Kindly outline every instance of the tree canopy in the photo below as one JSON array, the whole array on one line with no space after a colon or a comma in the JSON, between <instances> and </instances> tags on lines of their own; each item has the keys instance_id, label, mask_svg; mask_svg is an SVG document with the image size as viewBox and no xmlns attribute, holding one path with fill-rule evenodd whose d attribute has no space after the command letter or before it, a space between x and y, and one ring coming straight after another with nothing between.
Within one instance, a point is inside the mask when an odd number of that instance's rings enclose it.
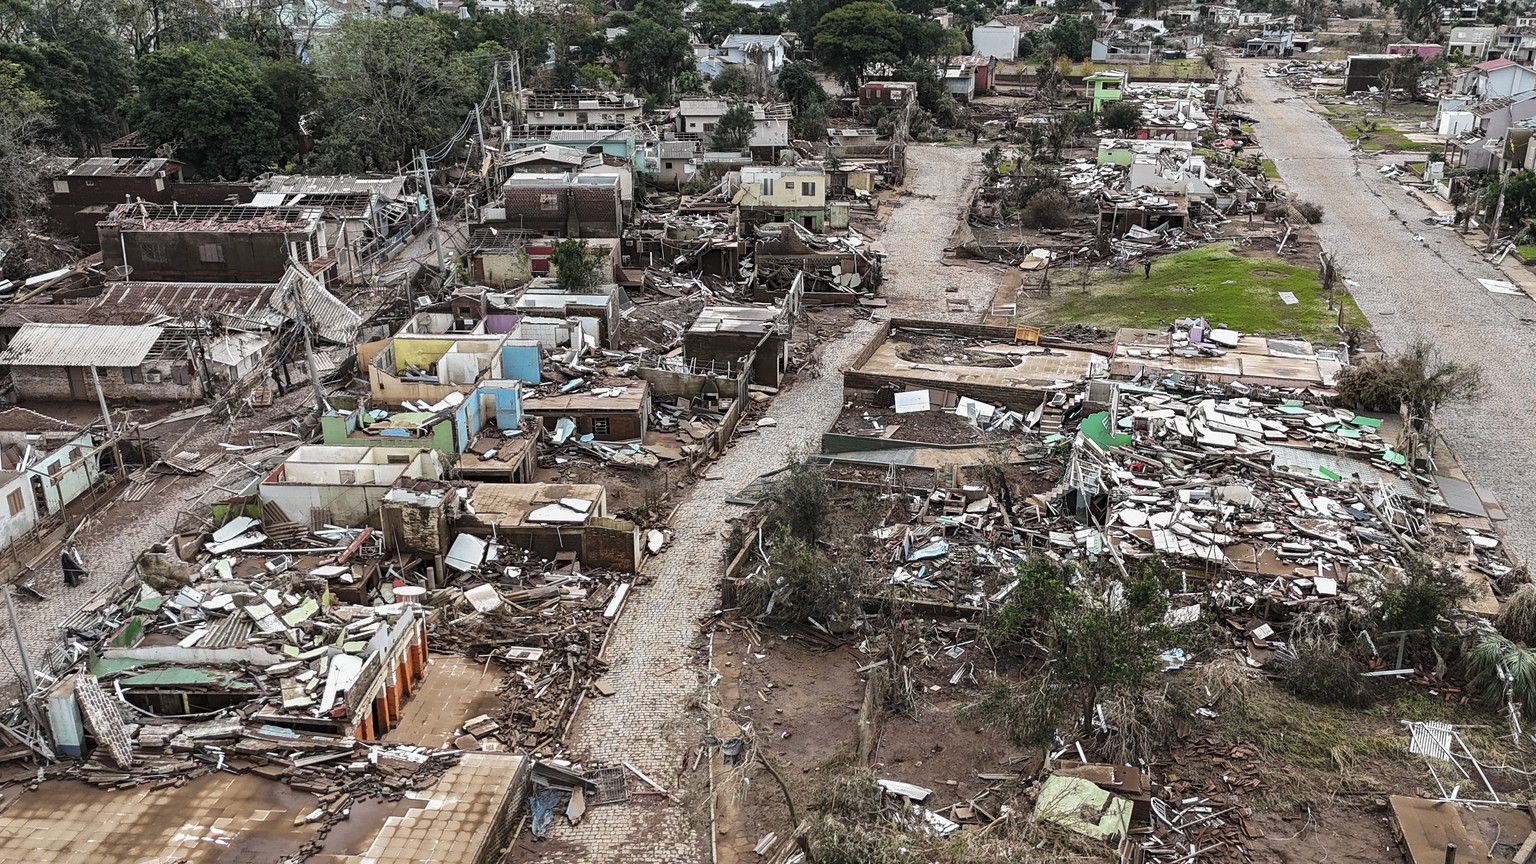
<instances>
[{"instance_id":1,"label":"tree canopy","mask_svg":"<svg viewBox=\"0 0 1536 864\"><path fill-rule=\"evenodd\" d=\"M135 63L139 92L125 103L125 114L149 145L175 144L177 156L195 167L204 177L246 178L270 169L293 153L296 141L284 130L274 94L250 45L225 39L146 54Z\"/></svg>"},{"instance_id":2,"label":"tree canopy","mask_svg":"<svg viewBox=\"0 0 1536 864\"><path fill-rule=\"evenodd\" d=\"M24 68L17 64L0 61L0 224L22 221L32 216L41 203L42 198L35 159L41 154L35 143L36 132L46 123L47 104L40 94L23 83Z\"/></svg>"},{"instance_id":3,"label":"tree canopy","mask_svg":"<svg viewBox=\"0 0 1536 864\"><path fill-rule=\"evenodd\" d=\"M643 18L630 25L627 31L615 40L615 47L633 87L658 100L665 100L671 97L674 80L681 72L691 67L693 58L690 38L683 29L670 29L648 18ZM651 0L641 0L643 5Z\"/></svg>"},{"instance_id":4,"label":"tree canopy","mask_svg":"<svg viewBox=\"0 0 1536 864\"><path fill-rule=\"evenodd\" d=\"M1090 56L1092 49L1092 43L1097 34L1096 27L1091 20L1061 15L1043 34L1044 39L1053 44L1062 55L1075 62L1080 62Z\"/></svg>"},{"instance_id":5,"label":"tree canopy","mask_svg":"<svg viewBox=\"0 0 1536 864\"><path fill-rule=\"evenodd\" d=\"M325 170L349 172L393 169L397 164L409 161L417 149L436 149L455 135L484 86L474 56L451 51L448 33L426 16L398 18L353 16L345 18L320 48L317 58L322 74L323 134L316 151L316 164Z\"/></svg>"},{"instance_id":6,"label":"tree canopy","mask_svg":"<svg viewBox=\"0 0 1536 864\"><path fill-rule=\"evenodd\" d=\"M718 120L712 133L712 143L716 151L738 151L746 148L755 124L752 109L744 104L736 104L727 110Z\"/></svg>"},{"instance_id":7,"label":"tree canopy","mask_svg":"<svg viewBox=\"0 0 1536 864\"><path fill-rule=\"evenodd\" d=\"M856 90L871 67L878 64L896 65L910 58L928 57L936 53L944 43L943 30L937 23L899 12L873 0L861 0L827 12L816 26L814 44L819 60L849 91Z\"/></svg>"}]
</instances>

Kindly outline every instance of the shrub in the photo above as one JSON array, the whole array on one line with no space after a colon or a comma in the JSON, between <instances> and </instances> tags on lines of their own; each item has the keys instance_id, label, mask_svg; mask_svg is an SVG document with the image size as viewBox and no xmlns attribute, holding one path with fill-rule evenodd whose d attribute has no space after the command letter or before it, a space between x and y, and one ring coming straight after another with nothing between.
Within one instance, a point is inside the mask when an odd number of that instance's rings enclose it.
<instances>
[{"instance_id":1,"label":"shrub","mask_svg":"<svg viewBox=\"0 0 1536 864\"><path fill-rule=\"evenodd\" d=\"M1484 700L1491 705L1504 705L1506 698L1520 704L1522 715L1529 719L1536 716L1536 651L1517 645L1498 633L1484 633L1465 658L1471 684L1479 690Z\"/></svg>"},{"instance_id":2,"label":"shrub","mask_svg":"<svg viewBox=\"0 0 1536 864\"><path fill-rule=\"evenodd\" d=\"M1486 394L1486 382L1480 366L1443 360L1430 341L1420 339L1410 344L1406 350L1395 354L1370 358L1342 369L1336 379L1340 403L1358 406L1363 410L1394 412L1406 405L1411 419L1421 423L1431 419L1434 410L1443 404L1478 401Z\"/></svg>"},{"instance_id":3,"label":"shrub","mask_svg":"<svg viewBox=\"0 0 1536 864\"><path fill-rule=\"evenodd\" d=\"M1297 199L1293 204L1295 211L1309 224L1318 224L1323 220L1324 214L1323 208L1319 205L1306 201Z\"/></svg>"},{"instance_id":4,"label":"shrub","mask_svg":"<svg viewBox=\"0 0 1536 864\"><path fill-rule=\"evenodd\" d=\"M1500 633L1509 639L1528 646L1536 646L1536 585L1528 583L1519 587L1501 607L1496 619L1496 626Z\"/></svg>"},{"instance_id":5,"label":"shrub","mask_svg":"<svg viewBox=\"0 0 1536 864\"><path fill-rule=\"evenodd\" d=\"M1071 213L1072 207L1070 200L1061 192L1054 190L1046 190L1032 197L1020 213L1020 221L1023 226L1029 228L1061 228L1069 226L1072 221Z\"/></svg>"},{"instance_id":6,"label":"shrub","mask_svg":"<svg viewBox=\"0 0 1536 864\"><path fill-rule=\"evenodd\" d=\"M1441 617L1453 611L1457 603L1471 594L1471 589L1452 568L1445 564L1420 558L1408 558L1403 563L1403 577L1383 585L1379 595L1375 619L1380 629L1390 631L1426 631L1435 627Z\"/></svg>"},{"instance_id":7,"label":"shrub","mask_svg":"<svg viewBox=\"0 0 1536 864\"><path fill-rule=\"evenodd\" d=\"M1368 669L1359 658L1336 645L1322 644L1300 647L1291 655L1280 655L1276 662L1282 686L1294 695L1312 702L1355 708L1365 708L1375 700L1377 693L1370 680L1360 676Z\"/></svg>"}]
</instances>

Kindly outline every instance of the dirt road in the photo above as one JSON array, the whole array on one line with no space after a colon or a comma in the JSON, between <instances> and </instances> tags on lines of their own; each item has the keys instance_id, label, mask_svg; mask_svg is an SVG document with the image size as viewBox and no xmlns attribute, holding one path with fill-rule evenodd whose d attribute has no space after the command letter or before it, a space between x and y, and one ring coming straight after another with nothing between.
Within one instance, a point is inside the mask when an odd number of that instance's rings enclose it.
<instances>
[{"instance_id":1,"label":"dirt road","mask_svg":"<svg viewBox=\"0 0 1536 864\"><path fill-rule=\"evenodd\" d=\"M574 754L608 762L627 761L670 788L681 787L680 769L703 735L702 723L687 714L686 704L699 685L704 659L698 648L697 619L717 607L719 570L719 535L725 519L741 510L724 501L758 476L783 466L795 451L813 449L842 405L841 369L878 329L878 323L864 321L821 349L821 375L803 376L774 399L769 414L779 423L739 439L709 471L713 478L693 485L675 513L673 543L646 567L654 582L633 594L606 651L615 696L585 702L569 739ZM994 279L983 272L942 265L943 249L966 203L980 151L970 148L914 147L910 154L909 194L891 217L879 243L890 253L885 272L890 314L975 320L990 299ZM551 844L535 854L525 835L510 859L552 862L635 862L639 864L686 864L710 860L707 805L662 804L651 799L590 809L580 826L558 826Z\"/></svg>"},{"instance_id":2,"label":"dirt road","mask_svg":"<svg viewBox=\"0 0 1536 864\"><path fill-rule=\"evenodd\" d=\"M1447 407L1437 416L1445 436L1473 482L1486 493L1492 492L1510 516L1504 526L1512 553L1526 560L1536 551L1536 509L1529 492L1536 479L1536 449L1519 442L1533 403L1532 369L1536 302L1528 297L1493 294L1482 288L1475 278L1502 278L1497 270L1447 230L1423 224L1427 211L1395 182L1379 178L1380 161L1352 155L1348 142L1279 81L1263 78L1260 63L1248 63L1245 90L1252 103L1236 107L1258 118L1257 135L1289 188L1325 209L1325 219L1317 228L1324 247L1335 254L1347 277L1360 283L1352 292L1388 350L1401 348L1420 336L1431 339L1449 359L1483 364L1492 389L1489 399L1477 405Z\"/></svg>"}]
</instances>

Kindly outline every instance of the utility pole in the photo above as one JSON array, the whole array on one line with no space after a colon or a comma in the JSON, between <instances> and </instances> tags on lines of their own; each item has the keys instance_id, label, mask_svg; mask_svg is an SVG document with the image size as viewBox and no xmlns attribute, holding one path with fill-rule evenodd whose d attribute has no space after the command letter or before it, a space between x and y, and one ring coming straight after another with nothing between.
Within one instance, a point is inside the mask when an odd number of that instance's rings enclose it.
<instances>
[{"instance_id":1,"label":"utility pole","mask_svg":"<svg viewBox=\"0 0 1536 864\"><path fill-rule=\"evenodd\" d=\"M26 687L25 701L30 711L31 699L37 688L35 676L31 667L15 610L11 594L8 586L0 586L0 593L3 593L6 609L18 652L23 680Z\"/></svg>"},{"instance_id":2,"label":"utility pole","mask_svg":"<svg viewBox=\"0 0 1536 864\"><path fill-rule=\"evenodd\" d=\"M101 384L97 368L94 366L89 367L91 376L96 392L101 410L106 432L110 435L113 430L111 417Z\"/></svg>"},{"instance_id":3,"label":"utility pole","mask_svg":"<svg viewBox=\"0 0 1536 864\"><path fill-rule=\"evenodd\" d=\"M299 280L304 278L301 272L295 269L299 265L295 262L289 266L293 273L293 278L290 286L291 298L297 313L298 322L302 334L307 373L314 392L315 404L315 418L317 425L327 408L327 403L321 383L313 348L310 319L299 288Z\"/></svg>"},{"instance_id":4,"label":"utility pole","mask_svg":"<svg viewBox=\"0 0 1536 864\"><path fill-rule=\"evenodd\" d=\"M425 151L421 150L419 154L423 186L433 234L433 244L436 251L437 265L440 272L447 278L448 272L441 237L439 231L438 216L433 195L427 157Z\"/></svg>"},{"instance_id":5,"label":"utility pole","mask_svg":"<svg viewBox=\"0 0 1536 864\"><path fill-rule=\"evenodd\" d=\"M1492 220L1490 225L1488 238L1485 248L1485 252L1491 252L1499 233L1499 227L1501 220L1509 181L1507 172L1502 179L1499 196L1497 200Z\"/></svg>"}]
</instances>

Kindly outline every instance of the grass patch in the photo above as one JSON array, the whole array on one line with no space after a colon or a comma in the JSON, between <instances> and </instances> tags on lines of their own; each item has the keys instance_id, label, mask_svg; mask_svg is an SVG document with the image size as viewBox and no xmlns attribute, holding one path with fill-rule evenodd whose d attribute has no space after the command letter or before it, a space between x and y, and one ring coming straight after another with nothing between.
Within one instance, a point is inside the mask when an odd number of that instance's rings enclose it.
<instances>
[{"instance_id":1,"label":"grass patch","mask_svg":"<svg viewBox=\"0 0 1536 864\"><path fill-rule=\"evenodd\" d=\"M1132 81L1149 78L1182 78L1196 80L1214 80L1214 75L1201 58L1194 57L1175 60L1166 60L1153 64L1136 64L1092 63L1093 71L1120 70L1126 71Z\"/></svg>"},{"instance_id":2,"label":"grass patch","mask_svg":"<svg viewBox=\"0 0 1536 864\"><path fill-rule=\"evenodd\" d=\"M1398 723L1347 708L1327 706L1300 700L1263 681L1254 680L1223 700L1218 722L1226 739L1254 746L1263 758L1258 772L1266 787L1255 804L1294 811L1335 796L1395 792L1411 794L1413 790L1400 788L1405 781L1422 783L1429 779L1421 758L1408 752L1409 737Z\"/></svg>"},{"instance_id":3,"label":"grass patch","mask_svg":"<svg viewBox=\"0 0 1536 864\"><path fill-rule=\"evenodd\" d=\"M1176 318L1202 316L1246 333L1299 336L1322 344L1339 341L1335 327L1336 313L1327 309L1327 299L1316 270L1272 260L1244 258L1234 253L1232 244L1216 244L1156 258L1148 281L1138 266L1130 274L1111 271L1093 276L1086 294L1080 290L1081 271L1055 271L1052 277L1057 293L1040 319L1058 323L1079 323L1108 328L1129 327L1164 328ZM1345 325L1365 325L1367 321L1349 296L1340 296L1345 305ZM1292 292L1300 302L1289 306L1280 299L1279 292Z\"/></svg>"},{"instance_id":4,"label":"grass patch","mask_svg":"<svg viewBox=\"0 0 1536 864\"><path fill-rule=\"evenodd\" d=\"M1536 259L1536 246L1521 246L1514 249L1515 254L1523 261L1528 263Z\"/></svg>"},{"instance_id":5,"label":"grass patch","mask_svg":"<svg viewBox=\"0 0 1536 864\"><path fill-rule=\"evenodd\" d=\"M1274 161L1270 159L1266 158L1261 160L1261 169L1264 176L1271 180L1280 180L1280 174Z\"/></svg>"}]
</instances>

